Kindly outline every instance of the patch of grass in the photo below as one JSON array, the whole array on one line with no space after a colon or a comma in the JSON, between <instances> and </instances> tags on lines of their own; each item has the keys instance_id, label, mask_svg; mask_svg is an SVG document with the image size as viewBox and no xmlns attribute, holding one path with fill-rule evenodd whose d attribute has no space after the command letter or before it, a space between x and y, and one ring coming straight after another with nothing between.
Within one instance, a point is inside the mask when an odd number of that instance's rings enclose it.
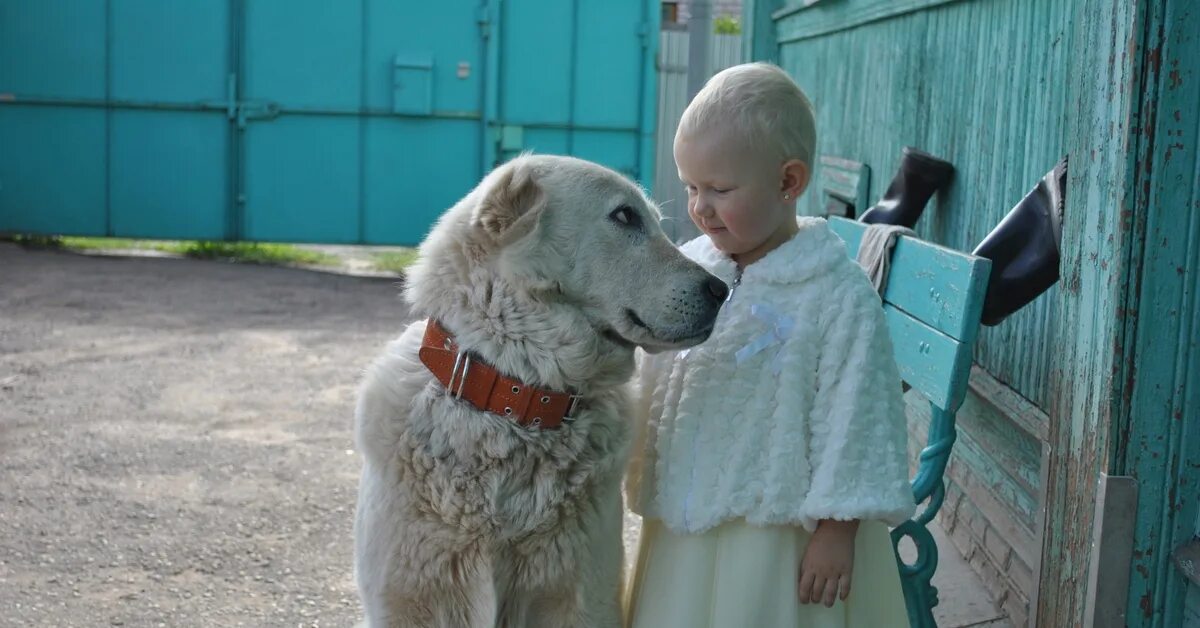
<instances>
[{"instance_id":1,"label":"patch of grass","mask_svg":"<svg viewBox=\"0 0 1200 628\"><path fill-rule=\"evenodd\" d=\"M378 270L399 273L403 273L417 258L418 253L416 249L405 249L398 251L393 251L375 252L371 254L374 266Z\"/></svg>"},{"instance_id":2,"label":"patch of grass","mask_svg":"<svg viewBox=\"0 0 1200 628\"><path fill-rule=\"evenodd\" d=\"M62 245L62 238L57 236L34 235L20 234L5 234L0 240L8 241L23 246L47 248L60 248Z\"/></svg>"},{"instance_id":3,"label":"patch of grass","mask_svg":"<svg viewBox=\"0 0 1200 628\"><path fill-rule=\"evenodd\" d=\"M46 235L16 234L4 239L23 246L46 248L56 248L76 250L133 249L155 249L157 242L118 238L86 237Z\"/></svg>"},{"instance_id":4,"label":"patch of grass","mask_svg":"<svg viewBox=\"0 0 1200 628\"><path fill-rule=\"evenodd\" d=\"M202 259L222 259L244 262L270 264L300 264L326 266L336 266L339 260L331 255L316 251L302 249L286 244L238 242L187 241L177 243L174 252L190 257Z\"/></svg>"},{"instance_id":5,"label":"patch of grass","mask_svg":"<svg viewBox=\"0 0 1200 628\"><path fill-rule=\"evenodd\" d=\"M722 15L713 19L712 23L715 34L722 35L737 35L742 33L742 31L739 18L728 15Z\"/></svg>"},{"instance_id":6,"label":"patch of grass","mask_svg":"<svg viewBox=\"0 0 1200 628\"><path fill-rule=\"evenodd\" d=\"M165 242L116 238L67 236L60 239L60 247L76 250L99 250L122 249L151 250L164 250L164 245L170 244Z\"/></svg>"},{"instance_id":7,"label":"patch of grass","mask_svg":"<svg viewBox=\"0 0 1200 628\"><path fill-rule=\"evenodd\" d=\"M83 251L112 250L151 250L200 259L218 259L252 263L273 264L298 264L328 266L336 266L340 262L334 256L285 244L242 242L141 240L120 238L16 235L10 239L20 245L47 247Z\"/></svg>"}]
</instances>

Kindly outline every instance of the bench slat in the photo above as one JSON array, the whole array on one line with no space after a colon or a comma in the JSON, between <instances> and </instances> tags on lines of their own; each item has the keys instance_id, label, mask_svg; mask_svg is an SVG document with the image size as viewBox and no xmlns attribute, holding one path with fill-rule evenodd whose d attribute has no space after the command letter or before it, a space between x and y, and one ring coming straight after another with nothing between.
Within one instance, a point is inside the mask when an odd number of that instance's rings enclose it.
<instances>
[{"instance_id":1,"label":"bench slat","mask_svg":"<svg viewBox=\"0 0 1200 628\"><path fill-rule=\"evenodd\" d=\"M870 177L870 168L863 163L837 157L823 156L820 161L824 192L841 200L854 204L856 213L862 213L867 208Z\"/></svg>"},{"instance_id":2,"label":"bench slat","mask_svg":"<svg viewBox=\"0 0 1200 628\"><path fill-rule=\"evenodd\" d=\"M985 293L990 261L911 237L902 237L893 251L888 283L884 296L884 300L930 326L953 338L971 344L976 336ZM850 257L855 258L867 224L836 217L830 217L829 227L846 242Z\"/></svg>"},{"instance_id":3,"label":"bench slat","mask_svg":"<svg viewBox=\"0 0 1200 628\"><path fill-rule=\"evenodd\" d=\"M969 347L964 347L963 343L944 334L889 304L884 304L885 318L888 325L896 361L903 380L923 394L931 403L945 410L953 411L957 409L965 397L972 353Z\"/></svg>"}]
</instances>

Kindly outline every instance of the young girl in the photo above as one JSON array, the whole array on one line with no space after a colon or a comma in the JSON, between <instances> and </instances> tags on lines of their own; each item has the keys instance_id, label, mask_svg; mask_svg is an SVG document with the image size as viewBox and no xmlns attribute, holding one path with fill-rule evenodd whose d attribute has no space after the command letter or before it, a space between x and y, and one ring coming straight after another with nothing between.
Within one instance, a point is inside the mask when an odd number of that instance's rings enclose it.
<instances>
[{"instance_id":1,"label":"young girl","mask_svg":"<svg viewBox=\"0 0 1200 628\"><path fill-rule=\"evenodd\" d=\"M803 92L781 69L764 63L728 68L711 79L684 112L673 146L679 173L689 192L689 215L704 234L682 250L732 287L710 340L688 351L641 356L638 430L627 487L632 508L645 519L628 606L628 623L635 628L836 628L888 628L908 625L897 567L887 529L909 518L915 509L906 465L906 430L899 378L878 295L823 219L796 217L795 202L810 180L815 140L814 112Z\"/></svg>"}]
</instances>

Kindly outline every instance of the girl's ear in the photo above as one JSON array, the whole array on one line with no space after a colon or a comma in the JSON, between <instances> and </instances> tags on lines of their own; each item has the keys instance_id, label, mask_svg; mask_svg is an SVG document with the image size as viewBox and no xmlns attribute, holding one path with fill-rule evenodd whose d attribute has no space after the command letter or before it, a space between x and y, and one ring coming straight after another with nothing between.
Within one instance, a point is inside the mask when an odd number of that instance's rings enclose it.
<instances>
[{"instance_id":1,"label":"girl's ear","mask_svg":"<svg viewBox=\"0 0 1200 628\"><path fill-rule=\"evenodd\" d=\"M810 182L811 171L807 163L798 159L790 159L781 166L781 187L780 192L785 200L796 200L804 191Z\"/></svg>"}]
</instances>

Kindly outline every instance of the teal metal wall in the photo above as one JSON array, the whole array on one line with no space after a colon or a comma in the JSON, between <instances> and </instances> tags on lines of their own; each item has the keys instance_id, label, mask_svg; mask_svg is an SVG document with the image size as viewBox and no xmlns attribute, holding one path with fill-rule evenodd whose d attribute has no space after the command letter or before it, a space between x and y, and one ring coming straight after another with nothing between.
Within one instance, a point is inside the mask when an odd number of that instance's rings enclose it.
<instances>
[{"instance_id":1,"label":"teal metal wall","mask_svg":"<svg viewBox=\"0 0 1200 628\"><path fill-rule=\"evenodd\" d=\"M441 212L469 190L495 164L523 150L572 154L604 163L650 186L653 174L658 3L651 0L351 0L224 0L209 2L163 2L156 0L0 0L0 231L139 237L416 244Z\"/></svg>"}]
</instances>

